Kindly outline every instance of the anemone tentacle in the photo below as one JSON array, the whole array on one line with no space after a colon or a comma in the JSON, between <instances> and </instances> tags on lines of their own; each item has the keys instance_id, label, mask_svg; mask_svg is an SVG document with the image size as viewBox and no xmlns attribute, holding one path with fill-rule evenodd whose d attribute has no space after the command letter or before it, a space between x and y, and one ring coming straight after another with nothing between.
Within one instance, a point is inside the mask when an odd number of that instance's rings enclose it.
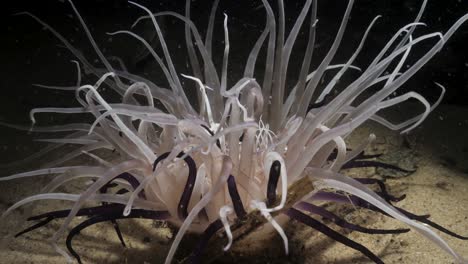
<instances>
[{"instance_id":1,"label":"anemone tentacle","mask_svg":"<svg viewBox=\"0 0 468 264\"><path fill-rule=\"evenodd\" d=\"M148 41L131 30L119 30L107 34L111 36L127 35L141 44L162 70L161 78L169 87L162 87L157 84L160 80L151 80L129 72L122 59L105 56L73 3L69 2L103 68L94 67L80 51L49 25L30 13L25 13L49 31L75 56L78 75L75 86L37 85L43 88L73 91L78 107L48 107L31 109L30 116L33 128L0 123L2 125L35 132L68 132L64 138L40 139L53 145L30 157L41 157L66 145L75 145L76 149L57 159L44 164L45 168L0 178L4 181L53 174L54 178L37 194L19 201L5 211L2 218L18 207L34 201L56 199L74 202L71 208L43 213L27 220L38 222L18 233L17 237L46 225L54 219L65 218L50 240L56 251L71 261L73 256L81 264L81 258L72 246L72 240L82 230L97 223L109 221L113 224L120 241L125 244L116 220L130 218L143 218L169 221L179 228L165 260L166 264L171 263L185 234L189 231L202 234L190 257L193 264L198 262L214 233L224 231L228 240L224 250L228 249L237 238L233 229L257 213L265 224L272 225L284 243L285 254L289 252L288 236L276 217L282 214L305 224L346 245L359 251L376 263L383 263L382 259L365 247L334 230L314 218L314 214L328 219L342 227L371 234L403 233L409 229L372 229L348 222L313 202L322 201L351 204L379 212L405 223L433 242L460 263L466 263L465 259L456 252L430 227L460 239L468 239L431 221L426 215L420 216L393 205L406 197L396 197L389 193L383 181L371 178L352 178L341 174L348 168L381 167L407 173L412 171L375 160L381 154L369 155L363 151L377 138L373 133L357 146L348 146L347 140L354 130L370 119L389 128L407 133L420 124L441 101L446 89L436 82L443 92L432 106L421 94L411 91L401 94L394 93L438 52L452 35L468 20L468 15L463 16L444 33L414 34L423 24L420 20L427 4L424 0L414 20L396 32L367 67L361 68L354 65L379 17L372 19L350 57L342 63L334 63L343 40L354 3L349 0L332 44L316 69L311 68L318 27L317 0L305 0L291 29L287 30L284 0L279 0L276 14L267 0L262 0L266 20L263 29L249 53L241 78L232 84L229 77L232 61L231 47L235 45L228 29L229 16L225 13L222 25L224 41L220 70L214 64L213 35L219 0L214 0L205 37L190 18L191 0L186 0L185 16L169 11L155 13L137 2L129 3L143 14L131 27L146 19L150 20L163 54L158 54ZM180 71L158 22L159 17L170 17L182 23L191 72ZM36 116L44 113L87 114L94 118L93 122L45 127L36 126ZM416 101L424 106L424 111L396 125L379 114L381 110L397 106L409 100ZM304 29L309 35L297 81L289 78L294 47ZM91 182L79 194L53 192L73 180L91 177ZM66 238L67 253L57 243L76 216L87 216L86 220L71 229ZM297 197L290 195L289 189L303 180L310 181L312 189ZM91 157L99 164L71 166L64 164L83 154ZM339 90L337 85L349 71L359 72L359 76ZM117 103L104 96L103 87L109 87L122 97ZM197 98L191 101L183 80L195 84ZM427 44L431 45L428 51L416 59L412 58L415 49ZM83 84L82 74L98 77L94 83ZM372 191L367 185L378 185L378 191ZM334 76L329 80L323 78L328 71ZM112 158L100 154L107 151L112 153ZM118 62L115 68L109 61ZM0 165L6 167L20 163ZM338 193L327 192L331 188Z\"/></svg>"}]
</instances>

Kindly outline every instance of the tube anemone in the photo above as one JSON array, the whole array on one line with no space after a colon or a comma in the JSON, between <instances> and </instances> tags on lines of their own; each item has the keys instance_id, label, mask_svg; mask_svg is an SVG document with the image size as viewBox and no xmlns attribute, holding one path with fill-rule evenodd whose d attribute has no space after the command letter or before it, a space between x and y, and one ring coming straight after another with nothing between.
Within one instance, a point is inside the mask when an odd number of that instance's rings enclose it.
<instances>
[{"instance_id":1,"label":"tube anemone","mask_svg":"<svg viewBox=\"0 0 468 264\"><path fill-rule=\"evenodd\" d=\"M223 15L224 49L221 68L216 70L211 46L218 1L213 2L205 42L190 17L190 0L186 0L186 15L168 11L156 13L135 2L128 2L143 14L133 24L150 21L159 40L160 52L156 52L147 40L129 30L115 31L108 35L127 35L142 43L160 67L169 87L160 87L150 80L131 73L124 66L114 67L101 51L75 6L69 2L104 68L96 68L69 42L50 26L31 13L21 13L34 19L59 39L77 58L78 80L74 87L40 86L45 88L73 91L80 107L32 109L30 116L33 124L39 113L87 113L95 117L93 122L45 127L25 128L39 132L69 132L64 138L43 140L59 145L74 144L79 147L58 160L45 164L45 168L0 178L4 181L49 174L56 175L42 192L19 201L5 211L2 217L19 207L35 201L52 199L72 201L72 207L35 216L27 220L38 222L16 235L23 235L60 218L65 219L50 240L54 248L70 262L81 260L72 243L74 236L87 227L100 222L111 221L123 245L124 241L116 220L127 218L143 218L169 221L179 228L164 263L171 263L182 239L187 232L201 233L201 238L189 259L194 263L199 262L211 236L223 229L228 240L223 249L228 250L237 236L232 230L255 216L262 216L264 223L271 224L283 240L285 255L289 251L287 235L277 220L277 215L284 214L362 253L376 263L383 263L381 259L364 246L335 231L311 215L318 215L348 229L371 234L407 233L409 229L371 229L348 222L322 207L314 205L314 201L348 203L375 211L403 222L447 252L459 263L467 263L431 227L461 239L467 238L454 233L422 216L415 215L392 204L405 198L392 196L380 180L361 178L354 179L341 173L343 169L361 167L380 167L409 172L396 166L375 161L362 151L376 138L373 134L359 146L349 150L345 139L366 121L371 120L406 134L420 124L441 100L432 105L421 95L413 91L395 96L395 92L441 49L444 44L468 18L464 16L444 33L414 34L422 24L420 20L426 5L424 0L414 21L397 31L366 68L360 69L353 64L378 18L372 20L352 55L342 64L331 64L342 42L354 2L349 0L334 40L318 67L311 69L317 24L317 1L306 0L290 31L286 31L284 4L279 0L276 16L268 1L262 0L266 20L264 28L251 50L242 77L234 85L228 84L228 70L231 44L228 15ZM158 22L158 17L172 17L185 25L184 35L192 74L178 72ZM395 125L379 114L380 110L393 107L411 99L419 101L424 106L424 112ZM294 45L302 28L308 32L308 42L297 81L288 79L288 70ZM76 194L55 192L57 188L82 177L92 178L92 183ZM343 74L359 69L360 75L342 90L336 86ZM97 165L62 165L82 154L88 155L96 160ZM102 94L102 87L109 87L122 96L121 102L111 104ZM423 43L433 45L429 50L411 64L407 58ZM287 188L307 181L312 187L290 198ZM191 99L183 85L191 81L197 86L197 99ZM84 74L98 76L96 83L81 84L81 68L85 69ZM86 220L68 230L76 216L88 216ZM100 155L102 149L114 152L112 160ZM66 235L68 253L57 242ZM326 71L334 72L330 81L323 78ZM380 191L371 191L368 184L378 184Z\"/></svg>"}]
</instances>

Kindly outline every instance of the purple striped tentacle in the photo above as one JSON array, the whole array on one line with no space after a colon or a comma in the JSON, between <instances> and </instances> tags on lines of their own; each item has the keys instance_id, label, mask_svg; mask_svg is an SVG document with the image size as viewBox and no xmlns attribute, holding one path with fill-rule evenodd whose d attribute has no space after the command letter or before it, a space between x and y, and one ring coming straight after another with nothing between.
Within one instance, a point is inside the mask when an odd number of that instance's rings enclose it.
<instances>
[{"instance_id":1,"label":"purple striped tentacle","mask_svg":"<svg viewBox=\"0 0 468 264\"><path fill-rule=\"evenodd\" d=\"M125 242L119 225L117 221L118 220L113 219L109 221L111 222L116 233L120 242L123 247L126 247L126 243Z\"/></svg>"},{"instance_id":2,"label":"purple striped tentacle","mask_svg":"<svg viewBox=\"0 0 468 264\"><path fill-rule=\"evenodd\" d=\"M181 195L178 207L178 217L181 219L185 219L188 215L188 208L189 204L193 191L197 173L196 163L195 162L191 157L187 155L184 159L188 167L189 171L186 183L182 195ZM176 157L181 157L186 154L182 152Z\"/></svg>"},{"instance_id":3,"label":"purple striped tentacle","mask_svg":"<svg viewBox=\"0 0 468 264\"><path fill-rule=\"evenodd\" d=\"M216 232L222 228L223 228L223 224L221 220L219 219L218 219L213 222L206 228L197 244L192 252L192 253L189 259L189 263L193 264L197 264L200 263L202 254L204 249L205 249L210 239Z\"/></svg>"},{"instance_id":4,"label":"purple striped tentacle","mask_svg":"<svg viewBox=\"0 0 468 264\"><path fill-rule=\"evenodd\" d=\"M154 172L157 166L161 161L165 159L169 156L170 152L166 152L162 154L154 161L153 166L153 170Z\"/></svg>"},{"instance_id":5,"label":"purple striped tentacle","mask_svg":"<svg viewBox=\"0 0 468 264\"><path fill-rule=\"evenodd\" d=\"M110 220L119 239L123 247L126 247L126 244L123 238L119 225L116 220ZM107 184L100 188L100 192L103 193L107 193L108 188L112 188L118 185L116 183L112 183L112 179L111 182L107 183ZM126 188L121 188L115 193L118 195L123 194L129 192ZM138 185L138 181L131 175L127 173L129 177L128 178L132 179L132 178L137 182L134 182L134 184ZM107 205L109 203L105 202L100 203L103 205ZM144 198L144 193L140 193L139 197L143 196ZM122 174L113 179L119 178L119 176L124 175ZM121 177L125 179L126 176Z\"/></svg>"},{"instance_id":6,"label":"purple striped tentacle","mask_svg":"<svg viewBox=\"0 0 468 264\"><path fill-rule=\"evenodd\" d=\"M238 192L237 187L234 176L230 175L227 180L228 188L229 193L231 198L236 215L239 219L244 218L247 213L246 212L244 208L243 203Z\"/></svg>"},{"instance_id":7,"label":"purple striped tentacle","mask_svg":"<svg viewBox=\"0 0 468 264\"><path fill-rule=\"evenodd\" d=\"M428 217L416 215L404 209L394 206L398 210L409 218L421 222L430 226L436 229L453 237L463 240L468 240L468 236L463 236L456 233L432 221L428 219L429 215L426 216Z\"/></svg>"},{"instance_id":8,"label":"purple striped tentacle","mask_svg":"<svg viewBox=\"0 0 468 264\"><path fill-rule=\"evenodd\" d=\"M140 209L133 209L128 216L123 216L123 207L121 210L108 214L102 214L94 216L82 222L73 228L69 233L66 239L66 245L69 252L74 256L77 261L81 264L81 259L77 252L72 248L72 243L74 236L78 234L83 230L90 226L98 223L103 222L121 219L140 218L158 220L166 220L170 218L169 212L165 211L155 211Z\"/></svg>"},{"instance_id":9,"label":"purple striped tentacle","mask_svg":"<svg viewBox=\"0 0 468 264\"><path fill-rule=\"evenodd\" d=\"M326 94L323 99L319 102L309 104L308 109L307 107L307 112L311 110L312 109L314 109L322 107L329 103L331 101L333 94L329 93L330 94Z\"/></svg>"},{"instance_id":10,"label":"purple striped tentacle","mask_svg":"<svg viewBox=\"0 0 468 264\"><path fill-rule=\"evenodd\" d=\"M77 212L76 216L91 216L101 214L115 213L113 212L124 209L124 205L120 204L105 204L107 205L96 206L94 207L82 208ZM44 218L51 217L55 219L58 218L62 218L67 217L70 211L70 209L64 209L66 210L61 210L44 213L39 215L30 217L27 219L28 221L39 220Z\"/></svg>"},{"instance_id":11,"label":"purple striped tentacle","mask_svg":"<svg viewBox=\"0 0 468 264\"><path fill-rule=\"evenodd\" d=\"M364 150L363 152L362 150L361 152L349 161L347 162L350 163L354 161L364 161L369 159L381 157L383 155L382 153L376 154L365 154ZM330 154L327 159L329 161L335 160L337 158L338 150L335 148ZM347 148L346 151L352 151L352 149Z\"/></svg>"},{"instance_id":12,"label":"purple striped tentacle","mask_svg":"<svg viewBox=\"0 0 468 264\"><path fill-rule=\"evenodd\" d=\"M111 188L117 186L117 184L113 182L116 179L123 179L127 181L132 187L134 189L136 189L139 185L140 183L134 176L127 172L125 172L117 176L111 180L106 184L102 187L100 188L100 192L102 193L106 193L108 188ZM141 198L146 199L146 196L143 189L138 195Z\"/></svg>"},{"instance_id":13,"label":"purple striped tentacle","mask_svg":"<svg viewBox=\"0 0 468 264\"><path fill-rule=\"evenodd\" d=\"M202 127L211 135L209 136L214 136L213 130L212 132L211 129L205 125L202 124L201 127ZM221 148L221 145L219 139L217 139L216 142L217 147L220 148Z\"/></svg>"},{"instance_id":14,"label":"purple striped tentacle","mask_svg":"<svg viewBox=\"0 0 468 264\"><path fill-rule=\"evenodd\" d=\"M279 178L281 169L281 164L279 161L275 160L272 164L270 169L268 182L267 185L267 204L268 206L272 206L276 201L276 191Z\"/></svg>"},{"instance_id":15,"label":"purple striped tentacle","mask_svg":"<svg viewBox=\"0 0 468 264\"><path fill-rule=\"evenodd\" d=\"M333 221L337 225L344 228L359 232L371 234L393 234L409 232L411 229L375 229L367 228L354 224L350 223L329 211L322 207L317 206L306 202L300 202L293 207L311 213L316 214L326 219Z\"/></svg>"},{"instance_id":16,"label":"purple striped tentacle","mask_svg":"<svg viewBox=\"0 0 468 264\"><path fill-rule=\"evenodd\" d=\"M323 191L319 191L310 198L311 200L322 201L328 201L332 202L350 204L371 210L377 212L387 215L387 214L378 208L374 206L368 202L356 196L352 195L347 195L336 193L332 193ZM427 218L431 215L413 215L414 219L420 220L419 219ZM394 208L398 209L395 205Z\"/></svg>"},{"instance_id":17,"label":"purple striped tentacle","mask_svg":"<svg viewBox=\"0 0 468 264\"><path fill-rule=\"evenodd\" d=\"M365 154L365 152L363 151L359 153L354 159L355 160L360 160L367 159L378 158L382 156L383 154L384 153L372 154Z\"/></svg>"},{"instance_id":18,"label":"purple striped tentacle","mask_svg":"<svg viewBox=\"0 0 468 264\"><path fill-rule=\"evenodd\" d=\"M22 235L30 232L43 226L44 226L53 220L54 220L54 218L49 216L50 217L45 217L47 218L25 229L20 232L16 233L14 237L16 238Z\"/></svg>"},{"instance_id":19,"label":"purple striped tentacle","mask_svg":"<svg viewBox=\"0 0 468 264\"><path fill-rule=\"evenodd\" d=\"M334 240L343 244L360 252L373 261L378 264L383 264L384 262L377 256L373 253L366 247L352 240L330 228L324 224L294 208L291 208L284 213L289 216L289 217L309 226L323 234L333 239Z\"/></svg>"},{"instance_id":20,"label":"purple striped tentacle","mask_svg":"<svg viewBox=\"0 0 468 264\"><path fill-rule=\"evenodd\" d=\"M69 208L65 210L61 210L44 213L36 216L29 217L27 220L28 221L42 220L39 222L31 226L16 234L15 237L18 237L24 234L34 230L43 226L55 219L67 217L70 211ZM84 208L80 209L75 216L92 216L102 214L110 214L120 210L121 212L125 206L118 204L108 204L94 207Z\"/></svg>"},{"instance_id":21,"label":"purple striped tentacle","mask_svg":"<svg viewBox=\"0 0 468 264\"><path fill-rule=\"evenodd\" d=\"M351 204L377 212L381 213L389 217L393 217L366 201L360 198L353 195L346 195L334 193L324 192L319 192L310 198L313 200L319 200L332 201L334 202ZM464 240L468 240L468 236L463 236L456 233L428 219L431 215L417 215L408 211L404 209L393 205L393 207L409 218L423 223L428 225L446 234L459 239Z\"/></svg>"},{"instance_id":22,"label":"purple striped tentacle","mask_svg":"<svg viewBox=\"0 0 468 264\"><path fill-rule=\"evenodd\" d=\"M388 193L387 189L384 182L382 180L370 178L353 178L357 181L363 184L376 184L379 186L380 190L381 191L377 193L388 202L392 201L393 202L398 202L406 198L406 195L403 194L402 196L398 197L396 197Z\"/></svg>"},{"instance_id":23,"label":"purple striped tentacle","mask_svg":"<svg viewBox=\"0 0 468 264\"><path fill-rule=\"evenodd\" d=\"M127 181L132 187L134 189L136 189L140 184L140 183L134 176L129 173L126 172L121 174L115 178L113 179L123 179ZM143 189L138 195L140 198L145 199L146 199L146 196Z\"/></svg>"},{"instance_id":24,"label":"purple striped tentacle","mask_svg":"<svg viewBox=\"0 0 468 264\"><path fill-rule=\"evenodd\" d=\"M341 168L342 169L360 168L367 167L373 167L380 168L389 169L405 173L412 173L416 171L414 170L407 170L394 165L382 162L369 160L351 160L343 165Z\"/></svg>"},{"instance_id":25,"label":"purple striped tentacle","mask_svg":"<svg viewBox=\"0 0 468 264\"><path fill-rule=\"evenodd\" d=\"M177 213L178 211L178 216L180 220L184 220L188 215L188 208L190 200L192 195L197 173L197 169L195 161L188 155L187 156L184 152L180 152L177 156L179 158L185 156L184 160L188 167L189 171L186 183L182 194L179 201L178 208ZM169 156L170 152L167 152L160 155L155 161L153 165L153 171L155 170L157 165L163 160Z\"/></svg>"}]
</instances>

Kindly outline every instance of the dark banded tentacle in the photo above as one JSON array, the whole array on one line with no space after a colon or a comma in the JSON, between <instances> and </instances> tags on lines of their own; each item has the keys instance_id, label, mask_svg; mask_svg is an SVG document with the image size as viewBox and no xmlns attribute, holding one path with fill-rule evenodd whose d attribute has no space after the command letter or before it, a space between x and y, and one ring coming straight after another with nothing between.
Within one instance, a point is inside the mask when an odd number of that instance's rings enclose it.
<instances>
[{"instance_id":1,"label":"dark banded tentacle","mask_svg":"<svg viewBox=\"0 0 468 264\"><path fill-rule=\"evenodd\" d=\"M377 212L381 213L389 217L393 217L366 201L356 196L352 195L346 195L334 193L323 192L319 192L312 197L315 200L324 200L342 203L348 203ZM393 205L393 207L412 220L418 221L428 225L446 234L459 239L464 240L468 240L468 236L463 236L456 233L430 220L429 219L430 215L417 215L399 207Z\"/></svg>"},{"instance_id":2,"label":"dark banded tentacle","mask_svg":"<svg viewBox=\"0 0 468 264\"><path fill-rule=\"evenodd\" d=\"M165 159L169 156L170 152L166 152L162 154L158 157L156 159L153 164L153 170L154 172L157 166L161 161Z\"/></svg>"},{"instance_id":3,"label":"dark banded tentacle","mask_svg":"<svg viewBox=\"0 0 468 264\"><path fill-rule=\"evenodd\" d=\"M365 152L363 151L359 153L354 159L355 160L362 160L367 159L378 158L382 156L383 155L382 153L374 154L365 154Z\"/></svg>"},{"instance_id":4,"label":"dark banded tentacle","mask_svg":"<svg viewBox=\"0 0 468 264\"><path fill-rule=\"evenodd\" d=\"M279 161L275 160L272 164L270 169L268 181L267 186L267 204L268 206L272 206L276 201L276 191L279 178L281 169L281 164Z\"/></svg>"},{"instance_id":5,"label":"dark banded tentacle","mask_svg":"<svg viewBox=\"0 0 468 264\"><path fill-rule=\"evenodd\" d=\"M20 236L36 229L46 225L47 224L55 218L48 216L50 217L46 217L44 220L37 223L25 229L20 232L16 233L14 237L16 238Z\"/></svg>"},{"instance_id":6,"label":"dark banded tentacle","mask_svg":"<svg viewBox=\"0 0 468 264\"><path fill-rule=\"evenodd\" d=\"M395 165L390 164L378 161L364 160L352 160L342 165L341 169L362 168L367 167L373 167L380 168L389 169L405 173L412 173L416 171L414 170L407 170L399 167Z\"/></svg>"},{"instance_id":7,"label":"dark banded tentacle","mask_svg":"<svg viewBox=\"0 0 468 264\"><path fill-rule=\"evenodd\" d=\"M142 218L146 219L159 220L167 220L171 215L166 211L155 211L140 209L133 209L128 216L123 216L123 208L120 210L112 213L106 214L102 214L94 216L82 222L73 228L69 233L66 239L66 245L69 252L75 257L77 261L81 264L81 259L77 252L73 249L72 244L73 238L83 230L92 225L103 222L121 219Z\"/></svg>"},{"instance_id":8,"label":"dark banded tentacle","mask_svg":"<svg viewBox=\"0 0 468 264\"><path fill-rule=\"evenodd\" d=\"M212 132L211 129L205 125L202 124L201 126L212 136L214 136L213 130ZM216 142L217 147L221 149L221 145L219 139L217 139ZM242 141L241 139L240 141Z\"/></svg>"},{"instance_id":9,"label":"dark banded tentacle","mask_svg":"<svg viewBox=\"0 0 468 264\"><path fill-rule=\"evenodd\" d=\"M222 222L219 218L213 222L206 228L192 252L189 259L189 263L192 264L196 264L200 263L202 254L208 243L208 242L213 235L219 230L224 227L223 226Z\"/></svg>"},{"instance_id":10,"label":"dark banded tentacle","mask_svg":"<svg viewBox=\"0 0 468 264\"><path fill-rule=\"evenodd\" d=\"M464 240L468 240L468 236L463 236L456 233L430 220L429 221L429 217L422 217L418 215L416 215L404 209L394 206L398 210L409 218L421 222L430 226L446 234L459 239Z\"/></svg>"},{"instance_id":11,"label":"dark banded tentacle","mask_svg":"<svg viewBox=\"0 0 468 264\"><path fill-rule=\"evenodd\" d=\"M240 219L244 218L247 213L246 212L242 201L238 192L237 187L234 176L230 175L227 180L228 188L229 193L231 198L236 216Z\"/></svg>"},{"instance_id":12,"label":"dark banded tentacle","mask_svg":"<svg viewBox=\"0 0 468 264\"><path fill-rule=\"evenodd\" d=\"M178 216L181 220L185 219L188 215L188 208L189 204L193 191L195 183L197 173L197 169L195 161L188 155L184 158L184 160L188 167L189 171L186 183L178 205ZM186 154L182 152L176 157L181 157Z\"/></svg>"},{"instance_id":13,"label":"dark banded tentacle","mask_svg":"<svg viewBox=\"0 0 468 264\"><path fill-rule=\"evenodd\" d=\"M139 185L140 183L134 176L127 172L125 172L117 176L111 180L106 184L102 187L100 188L100 192L102 193L106 193L108 188L111 188L117 186L117 184L113 182L114 180L119 179L123 179L127 181L132 187L134 189L136 189ZM138 195L140 198L145 199L146 199L146 196L143 189Z\"/></svg>"},{"instance_id":14,"label":"dark banded tentacle","mask_svg":"<svg viewBox=\"0 0 468 264\"><path fill-rule=\"evenodd\" d=\"M366 154L364 153L366 152L362 151L359 153L349 161L347 162L350 162L360 160L366 160L380 157L384 154L381 153L377 154ZM326 159L329 161L335 160L337 156L338 152L339 151L335 148L330 154L328 158ZM347 148L346 151L352 151L352 149Z\"/></svg>"},{"instance_id":15,"label":"dark banded tentacle","mask_svg":"<svg viewBox=\"0 0 468 264\"><path fill-rule=\"evenodd\" d=\"M63 218L67 217L70 211L69 208L65 210L61 210L44 213L36 216L28 217L27 221L43 220L31 226L16 234L15 237L18 237L24 234L34 230L43 226L55 219ZM100 206L85 208L80 209L75 216L91 216L109 214L122 211L125 205L115 204L106 204Z\"/></svg>"},{"instance_id":16,"label":"dark banded tentacle","mask_svg":"<svg viewBox=\"0 0 468 264\"><path fill-rule=\"evenodd\" d=\"M126 247L126 244L123 237L122 233L120 229L120 225L119 227L117 220L114 219L109 221L111 222L116 233L122 246L125 247Z\"/></svg>"},{"instance_id":17,"label":"dark banded tentacle","mask_svg":"<svg viewBox=\"0 0 468 264\"><path fill-rule=\"evenodd\" d=\"M373 253L366 247L352 240L330 228L324 224L313 218L312 218L298 210L293 208L289 208L285 213L287 215L291 218L309 226L323 234L344 245L354 249L360 252L373 261L378 264L384 264L384 262L377 256Z\"/></svg>"},{"instance_id":18,"label":"dark banded tentacle","mask_svg":"<svg viewBox=\"0 0 468 264\"><path fill-rule=\"evenodd\" d=\"M306 202L300 202L293 207L311 213L316 214L335 223L337 225L344 228L363 233L372 234L395 234L409 232L411 229L373 229L364 227L354 224L350 223L331 212L322 207L317 206Z\"/></svg>"},{"instance_id":19,"label":"dark banded tentacle","mask_svg":"<svg viewBox=\"0 0 468 264\"><path fill-rule=\"evenodd\" d=\"M187 165L189 170L187 180L185 185L184 190L180 198L178 206L178 216L180 220L184 220L188 215L188 208L189 204L192 194L195 183L197 171L196 164L194 160L190 156L185 154L184 152L180 152L176 157L180 158L184 156L184 160ZM165 159L169 156L170 152L167 152L160 155L155 161L153 165L153 172L159 163L160 162Z\"/></svg>"},{"instance_id":20,"label":"dark banded tentacle","mask_svg":"<svg viewBox=\"0 0 468 264\"><path fill-rule=\"evenodd\" d=\"M366 154L363 149L363 151L362 151L354 157L354 160L358 160L369 159L378 158L382 156L383 154L384 153L372 154Z\"/></svg>"},{"instance_id":21,"label":"dark banded tentacle","mask_svg":"<svg viewBox=\"0 0 468 264\"><path fill-rule=\"evenodd\" d=\"M111 222L118 237L123 247L126 247L125 241L124 240L119 226L116 220L111 220ZM106 193L108 188L114 187L118 185L115 183L114 183L111 182L100 188L100 192L102 193ZM128 192L129 191L125 188L124 188L117 190L116 194L123 194ZM103 205L107 205L109 203L105 202L100 203Z\"/></svg>"},{"instance_id":22,"label":"dark banded tentacle","mask_svg":"<svg viewBox=\"0 0 468 264\"><path fill-rule=\"evenodd\" d=\"M399 197L396 197L388 193L385 183L382 180L370 178L353 178L357 181L363 184L376 184L379 186L380 190L381 191L377 193L388 202L392 201L393 202L398 202L402 200L407 196L405 195L403 195Z\"/></svg>"},{"instance_id":23,"label":"dark banded tentacle","mask_svg":"<svg viewBox=\"0 0 468 264\"><path fill-rule=\"evenodd\" d=\"M367 209L387 215L385 212L374 206L368 202L356 196L352 195L347 195L336 193L327 192L323 191L319 191L310 198L313 200L317 200L334 202L341 203L350 204ZM414 219L417 220L427 218L431 216L429 215L413 215ZM394 207L398 209L395 205Z\"/></svg>"},{"instance_id":24,"label":"dark banded tentacle","mask_svg":"<svg viewBox=\"0 0 468 264\"><path fill-rule=\"evenodd\" d=\"M319 102L312 103L308 105L307 111L311 111L309 110L314 109L319 108L324 106L330 102L333 96L330 92L329 94L326 94L323 99Z\"/></svg>"},{"instance_id":25,"label":"dark banded tentacle","mask_svg":"<svg viewBox=\"0 0 468 264\"><path fill-rule=\"evenodd\" d=\"M82 208L77 212L76 216L91 216L101 214L113 213L114 212L125 207L125 205L119 204L105 204L107 205L96 206L94 207ZM27 220L30 221L42 219L42 218L53 217L54 219L67 217L70 211L70 209L64 209L66 210L61 210L44 213L36 216L29 217Z\"/></svg>"},{"instance_id":26,"label":"dark banded tentacle","mask_svg":"<svg viewBox=\"0 0 468 264\"><path fill-rule=\"evenodd\" d=\"M132 187L134 189L136 189L140 184L140 183L134 176L129 173L126 172L121 174L115 178L113 179L123 179L127 181ZM146 196L143 189L138 195L140 198L145 199L146 199Z\"/></svg>"}]
</instances>

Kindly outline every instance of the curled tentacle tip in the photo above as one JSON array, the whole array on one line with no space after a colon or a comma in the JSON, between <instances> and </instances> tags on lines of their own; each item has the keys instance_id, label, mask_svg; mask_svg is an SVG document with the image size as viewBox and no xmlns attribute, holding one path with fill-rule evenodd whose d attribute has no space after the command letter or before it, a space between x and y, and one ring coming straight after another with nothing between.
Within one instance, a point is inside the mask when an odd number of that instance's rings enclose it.
<instances>
[{"instance_id":1,"label":"curled tentacle tip","mask_svg":"<svg viewBox=\"0 0 468 264\"><path fill-rule=\"evenodd\" d=\"M131 207L128 207L126 206L123 212L123 216L129 216L131 211Z\"/></svg>"},{"instance_id":2,"label":"curled tentacle tip","mask_svg":"<svg viewBox=\"0 0 468 264\"><path fill-rule=\"evenodd\" d=\"M232 244L230 243L228 243L224 248L223 246L223 251L228 251L230 248Z\"/></svg>"}]
</instances>

